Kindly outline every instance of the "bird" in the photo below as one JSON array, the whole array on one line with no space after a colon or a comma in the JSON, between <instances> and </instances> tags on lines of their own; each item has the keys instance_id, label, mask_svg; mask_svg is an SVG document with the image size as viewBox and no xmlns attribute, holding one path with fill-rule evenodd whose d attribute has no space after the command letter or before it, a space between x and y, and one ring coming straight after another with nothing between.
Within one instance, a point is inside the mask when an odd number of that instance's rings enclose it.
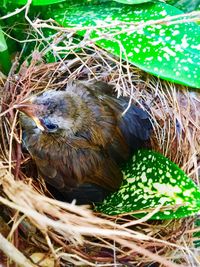
<instances>
[{"instance_id":1,"label":"bird","mask_svg":"<svg viewBox=\"0 0 200 267\"><path fill-rule=\"evenodd\" d=\"M131 103L129 97L116 97L115 92L115 86L101 81L95 81L91 82L74 80L68 83L65 89L59 90L50 89L39 94L31 96L30 99L18 104L16 108L20 111L20 116L19 120L23 130L23 144L30 154L36 164L39 174L51 188L55 189L59 199L68 202L75 200L77 205L97 203L101 202L110 194L119 188L123 180L123 175L120 165L127 160L136 151L140 148L145 146L149 139L152 131L152 125L148 113L141 108Z\"/></svg>"}]
</instances>

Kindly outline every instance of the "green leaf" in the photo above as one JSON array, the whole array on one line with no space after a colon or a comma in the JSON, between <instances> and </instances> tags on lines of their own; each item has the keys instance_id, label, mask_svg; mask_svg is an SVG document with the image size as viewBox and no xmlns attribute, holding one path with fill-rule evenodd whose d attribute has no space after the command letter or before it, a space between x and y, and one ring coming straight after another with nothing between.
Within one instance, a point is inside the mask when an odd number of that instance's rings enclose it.
<instances>
[{"instance_id":1,"label":"green leaf","mask_svg":"<svg viewBox=\"0 0 200 267\"><path fill-rule=\"evenodd\" d=\"M4 36L4 35L2 31L0 27L0 52L2 52L6 50L7 50L7 46Z\"/></svg>"},{"instance_id":2,"label":"green leaf","mask_svg":"<svg viewBox=\"0 0 200 267\"><path fill-rule=\"evenodd\" d=\"M91 4L106 2L110 0L32 0L32 2L31 4L35 6L43 6L47 5L56 4L63 2L66 2L68 6L69 5L77 3L82 4L93 3ZM15 5L26 5L28 0L5 0L5 3L7 3ZM141 2L139 3L150 1L152 0L135 0L133 1L137 3ZM123 1L126 2L128 1ZM117 1L119 0L115 0ZM132 0L131 1L132 3Z\"/></svg>"},{"instance_id":3,"label":"green leaf","mask_svg":"<svg viewBox=\"0 0 200 267\"><path fill-rule=\"evenodd\" d=\"M4 35L1 29L1 26L0 29L0 66L2 70L5 74L8 74L9 70L10 70L11 64L10 56L8 50L7 44L5 40Z\"/></svg>"},{"instance_id":4,"label":"green leaf","mask_svg":"<svg viewBox=\"0 0 200 267\"><path fill-rule=\"evenodd\" d=\"M198 248L200 247L200 231L196 231L198 232L194 232L193 236L195 240L194 243L195 247ZM198 215L197 218L195 220L195 228L200 229L200 218Z\"/></svg>"},{"instance_id":5,"label":"green leaf","mask_svg":"<svg viewBox=\"0 0 200 267\"><path fill-rule=\"evenodd\" d=\"M168 0L167 2L172 5L184 11L185 12L191 12L195 10L198 10L200 6L200 0L190 1L192 0Z\"/></svg>"},{"instance_id":6,"label":"green leaf","mask_svg":"<svg viewBox=\"0 0 200 267\"><path fill-rule=\"evenodd\" d=\"M160 205L164 208L152 216L151 219L168 219L179 218L193 215L200 212L200 191L196 184L176 165L162 155L156 152L144 150L140 150L126 165L123 169L124 179L123 184L118 191L105 199L103 203L97 206L97 210L110 215L122 214L131 212L137 217L141 217L147 214L147 209L154 209ZM137 213L134 214L135 210Z\"/></svg>"},{"instance_id":7,"label":"green leaf","mask_svg":"<svg viewBox=\"0 0 200 267\"><path fill-rule=\"evenodd\" d=\"M74 0L32 0L32 5L48 5L62 2L66 1L64 2L72 3L77 2L77 0L73 1ZM152 2L152 0L112 0L120 3L129 4L138 4L148 2ZM17 5L24 5L26 4L28 0L3 0L6 2L3 4L7 3L11 3ZM100 3L110 1L108 0L78 0L79 2L80 3L85 2Z\"/></svg>"},{"instance_id":8,"label":"green leaf","mask_svg":"<svg viewBox=\"0 0 200 267\"><path fill-rule=\"evenodd\" d=\"M138 4L148 2L152 2L152 0L114 0L114 1L125 4Z\"/></svg>"},{"instance_id":9,"label":"green leaf","mask_svg":"<svg viewBox=\"0 0 200 267\"><path fill-rule=\"evenodd\" d=\"M162 3L147 3L144 5L125 5L113 2L108 2L97 5L88 4L86 5L78 5L77 2L75 4L67 5L63 3L61 8L53 9L45 14L45 18L53 18L63 26L70 27L77 27L80 29L87 26L91 28L89 37L101 47L107 50L117 56L121 56L128 59L131 63L148 72L170 81L199 88L200 84L200 27L195 23L184 23L169 25L162 24L150 25L142 27L142 23L160 19L164 19L168 16L179 15L183 12L169 5ZM81 29L78 33L84 35L86 31ZM98 26L98 29L92 29L93 26Z\"/></svg>"},{"instance_id":10,"label":"green leaf","mask_svg":"<svg viewBox=\"0 0 200 267\"><path fill-rule=\"evenodd\" d=\"M30 4L35 5L41 6L43 5L47 5L63 2L67 0L32 0L32 3ZM11 1L13 0L6 0L10 3L17 5L23 5L27 4L27 1L29 0L17 0Z\"/></svg>"}]
</instances>

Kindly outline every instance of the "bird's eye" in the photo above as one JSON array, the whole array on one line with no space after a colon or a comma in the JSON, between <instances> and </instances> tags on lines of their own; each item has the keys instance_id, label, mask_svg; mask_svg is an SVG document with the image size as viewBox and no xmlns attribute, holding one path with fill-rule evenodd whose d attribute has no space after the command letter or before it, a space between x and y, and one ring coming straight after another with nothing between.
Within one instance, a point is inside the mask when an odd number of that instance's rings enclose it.
<instances>
[{"instance_id":1,"label":"bird's eye","mask_svg":"<svg viewBox=\"0 0 200 267\"><path fill-rule=\"evenodd\" d=\"M58 125L56 124L51 123L47 123L46 125L45 123L46 128L51 131L53 131L57 129L58 127Z\"/></svg>"},{"instance_id":2,"label":"bird's eye","mask_svg":"<svg viewBox=\"0 0 200 267\"><path fill-rule=\"evenodd\" d=\"M41 121L43 125L46 129L48 132L54 132L58 129L58 125L51 122L47 119L42 119Z\"/></svg>"}]
</instances>

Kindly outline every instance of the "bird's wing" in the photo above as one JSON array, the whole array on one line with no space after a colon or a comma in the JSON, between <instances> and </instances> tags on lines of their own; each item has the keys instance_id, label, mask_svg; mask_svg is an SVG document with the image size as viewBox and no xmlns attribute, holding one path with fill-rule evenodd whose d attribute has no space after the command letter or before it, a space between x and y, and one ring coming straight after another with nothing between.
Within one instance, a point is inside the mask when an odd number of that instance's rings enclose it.
<instances>
[{"instance_id":1,"label":"bird's wing","mask_svg":"<svg viewBox=\"0 0 200 267\"><path fill-rule=\"evenodd\" d=\"M108 105L115 113L116 117L118 117L119 124L118 125L129 144L131 143L129 139L133 139L134 142L134 137L142 141L148 140L152 131L152 125L150 121L150 117L147 112L131 103L131 105L124 115L123 112L128 108L130 98L126 97L121 97L117 98L116 94L114 92L114 86L101 81L96 81L90 84L90 85L96 93L97 96L102 103Z\"/></svg>"},{"instance_id":2,"label":"bird's wing","mask_svg":"<svg viewBox=\"0 0 200 267\"><path fill-rule=\"evenodd\" d=\"M152 131L152 125L150 119L150 117L148 113L142 109L138 107L133 104L132 103L124 115L123 113L127 108L129 104L129 99L127 98L120 97L118 98L107 94L103 96L103 99L101 96L102 101L112 108L118 118L118 127L119 127L129 146L133 148L134 150L134 144L137 142L142 144L142 141L145 141L149 139Z\"/></svg>"},{"instance_id":3,"label":"bird's wing","mask_svg":"<svg viewBox=\"0 0 200 267\"><path fill-rule=\"evenodd\" d=\"M128 105L128 103L127 99L119 98L110 100L110 97L104 101L107 101L109 105L111 105L113 109L117 114L118 112L119 119L118 126L121 131L122 134L127 143L130 150L130 151L134 151L144 146L145 141L147 141L150 137L152 130L152 125L148 113L143 110L132 104L126 112L127 113L123 114ZM119 112L120 109L120 114Z\"/></svg>"}]
</instances>

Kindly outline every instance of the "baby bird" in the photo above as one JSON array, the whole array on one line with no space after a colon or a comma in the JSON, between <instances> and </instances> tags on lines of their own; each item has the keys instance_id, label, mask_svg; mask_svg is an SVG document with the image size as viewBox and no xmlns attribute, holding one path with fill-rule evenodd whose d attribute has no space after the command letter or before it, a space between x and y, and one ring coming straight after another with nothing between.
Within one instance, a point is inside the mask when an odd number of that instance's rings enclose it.
<instances>
[{"instance_id":1,"label":"baby bird","mask_svg":"<svg viewBox=\"0 0 200 267\"><path fill-rule=\"evenodd\" d=\"M31 100L18 105L18 108L21 112L20 120L23 128L23 139L25 146L35 161L39 172L46 182L56 189L62 197L58 197L65 201L70 202L75 198L78 204L86 204L94 202L100 202L110 193L116 190L120 187L123 176L119 166L124 161L128 159L132 152L144 146L145 141L149 139L152 128L148 114L140 108L132 105L123 116L123 111L127 108L129 99L121 97L117 99L113 92L113 86L102 82L85 83L78 81L74 81L63 91L49 90L37 96L33 96Z\"/></svg>"}]
</instances>

